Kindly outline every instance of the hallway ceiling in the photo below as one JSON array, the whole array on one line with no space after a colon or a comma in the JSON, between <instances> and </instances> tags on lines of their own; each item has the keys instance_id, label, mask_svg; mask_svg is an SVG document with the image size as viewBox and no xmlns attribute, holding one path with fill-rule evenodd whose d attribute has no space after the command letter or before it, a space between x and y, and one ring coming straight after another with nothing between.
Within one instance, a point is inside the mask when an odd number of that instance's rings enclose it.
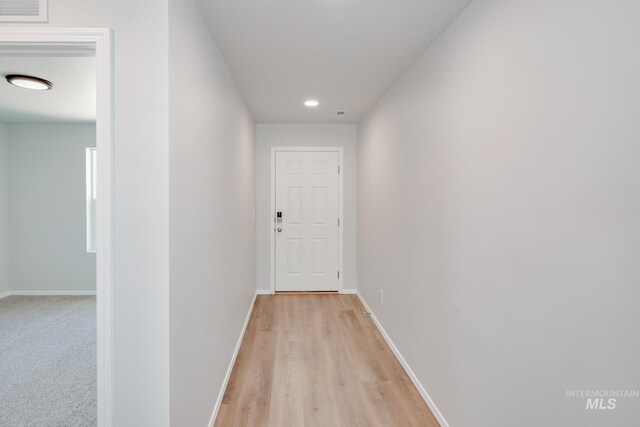
<instances>
[{"instance_id":1,"label":"hallway ceiling","mask_svg":"<svg viewBox=\"0 0 640 427\"><path fill-rule=\"evenodd\" d=\"M472 0L198 0L199 5L226 60L259 123L353 123L358 121L367 111ZM303 107L303 102L310 98L320 100L320 106L312 109ZM336 117L336 110L348 110L345 117Z\"/></svg>"}]
</instances>

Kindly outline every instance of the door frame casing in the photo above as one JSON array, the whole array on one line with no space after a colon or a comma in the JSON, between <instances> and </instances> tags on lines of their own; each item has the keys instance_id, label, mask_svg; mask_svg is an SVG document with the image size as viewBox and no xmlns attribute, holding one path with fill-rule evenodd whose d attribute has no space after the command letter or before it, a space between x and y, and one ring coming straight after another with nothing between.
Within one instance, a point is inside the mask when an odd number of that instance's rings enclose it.
<instances>
[{"instance_id":1,"label":"door frame casing","mask_svg":"<svg viewBox=\"0 0 640 427\"><path fill-rule=\"evenodd\" d=\"M113 181L114 177L113 160L114 145L113 74L113 37L111 29L101 28L46 28L24 27L0 27L0 52L13 55L27 56L96 56L96 147L99 153L97 169L97 181L99 198L96 209L96 309L97 355L97 418L99 427L108 427L112 425L113 415L113 280L114 274Z\"/></svg>"},{"instance_id":2,"label":"door frame casing","mask_svg":"<svg viewBox=\"0 0 640 427\"><path fill-rule=\"evenodd\" d=\"M343 204L344 184L343 147L308 147L286 146L276 146L271 148L271 182L270 207L270 293L275 295L276 287L276 245L274 223L275 225L276 193L276 154L279 152L337 152L339 157L338 162L340 169L338 184L338 192L339 216L340 224L338 228L338 269L340 272L338 279L338 292L343 293L344 264L343 259L343 239L344 219Z\"/></svg>"}]
</instances>

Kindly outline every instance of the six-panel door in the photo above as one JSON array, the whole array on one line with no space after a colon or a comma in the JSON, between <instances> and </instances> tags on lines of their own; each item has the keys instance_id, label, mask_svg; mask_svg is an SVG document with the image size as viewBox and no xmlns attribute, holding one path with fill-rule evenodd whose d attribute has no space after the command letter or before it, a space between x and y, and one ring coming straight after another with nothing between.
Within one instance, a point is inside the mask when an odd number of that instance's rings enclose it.
<instances>
[{"instance_id":1,"label":"six-panel door","mask_svg":"<svg viewBox=\"0 0 640 427\"><path fill-rule=\"evenodd\" d=\"M276 259L276 291L338 291L339 242L338 237L339 205L339 152L276 152L276 187L276 213L281 211L282 221L275 223Z\"/></svg>"}]
</instances>

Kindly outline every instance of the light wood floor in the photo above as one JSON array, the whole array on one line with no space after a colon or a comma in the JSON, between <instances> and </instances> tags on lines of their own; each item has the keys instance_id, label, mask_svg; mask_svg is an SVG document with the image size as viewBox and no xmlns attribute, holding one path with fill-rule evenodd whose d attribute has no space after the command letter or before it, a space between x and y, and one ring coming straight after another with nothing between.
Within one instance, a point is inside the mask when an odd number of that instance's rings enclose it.
<instances>
[{"instance_id":1,"label":"light wood floor","mask_svg":"<svg viewBox=\"0 0 640 427\"><path fill-rule=\"evenodd\" d=\"M355 295L277 295L258 296L215 426L261 426L284 427L320 426L324 427L381 426L438 426L437 422Z\"/></svg>"}]
</instances>

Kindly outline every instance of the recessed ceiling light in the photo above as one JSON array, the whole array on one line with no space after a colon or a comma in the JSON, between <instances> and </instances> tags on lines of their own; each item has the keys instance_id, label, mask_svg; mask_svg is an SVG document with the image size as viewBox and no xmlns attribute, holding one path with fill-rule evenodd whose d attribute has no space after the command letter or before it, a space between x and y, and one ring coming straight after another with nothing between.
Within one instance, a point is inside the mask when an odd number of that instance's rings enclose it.
<instances>
[{"instance_id":1,"label":"recessed ceiling light","mask_svg":"<svg viewBox=\"0 0 640 427\"><path fill-rule=\"evenodd\" d=\"M19 87L34 90L49 90L53 87L52 83L46 80L37 77L22 75L17 75L14 74L6 76L6 80L11 84Z\"/></svg>"},{"instance_id":2,"label":"recessed ceiling light","mask_svg":"<svg viewBox=\"0 0 640 427\"><path fill-rule=\"evenodd\" d=\"M309 99L311 100L306 100L304 103L305 106L310 107L316 107L320 104L319 103L317 100Z\"/></svg>"}]
</instances>

